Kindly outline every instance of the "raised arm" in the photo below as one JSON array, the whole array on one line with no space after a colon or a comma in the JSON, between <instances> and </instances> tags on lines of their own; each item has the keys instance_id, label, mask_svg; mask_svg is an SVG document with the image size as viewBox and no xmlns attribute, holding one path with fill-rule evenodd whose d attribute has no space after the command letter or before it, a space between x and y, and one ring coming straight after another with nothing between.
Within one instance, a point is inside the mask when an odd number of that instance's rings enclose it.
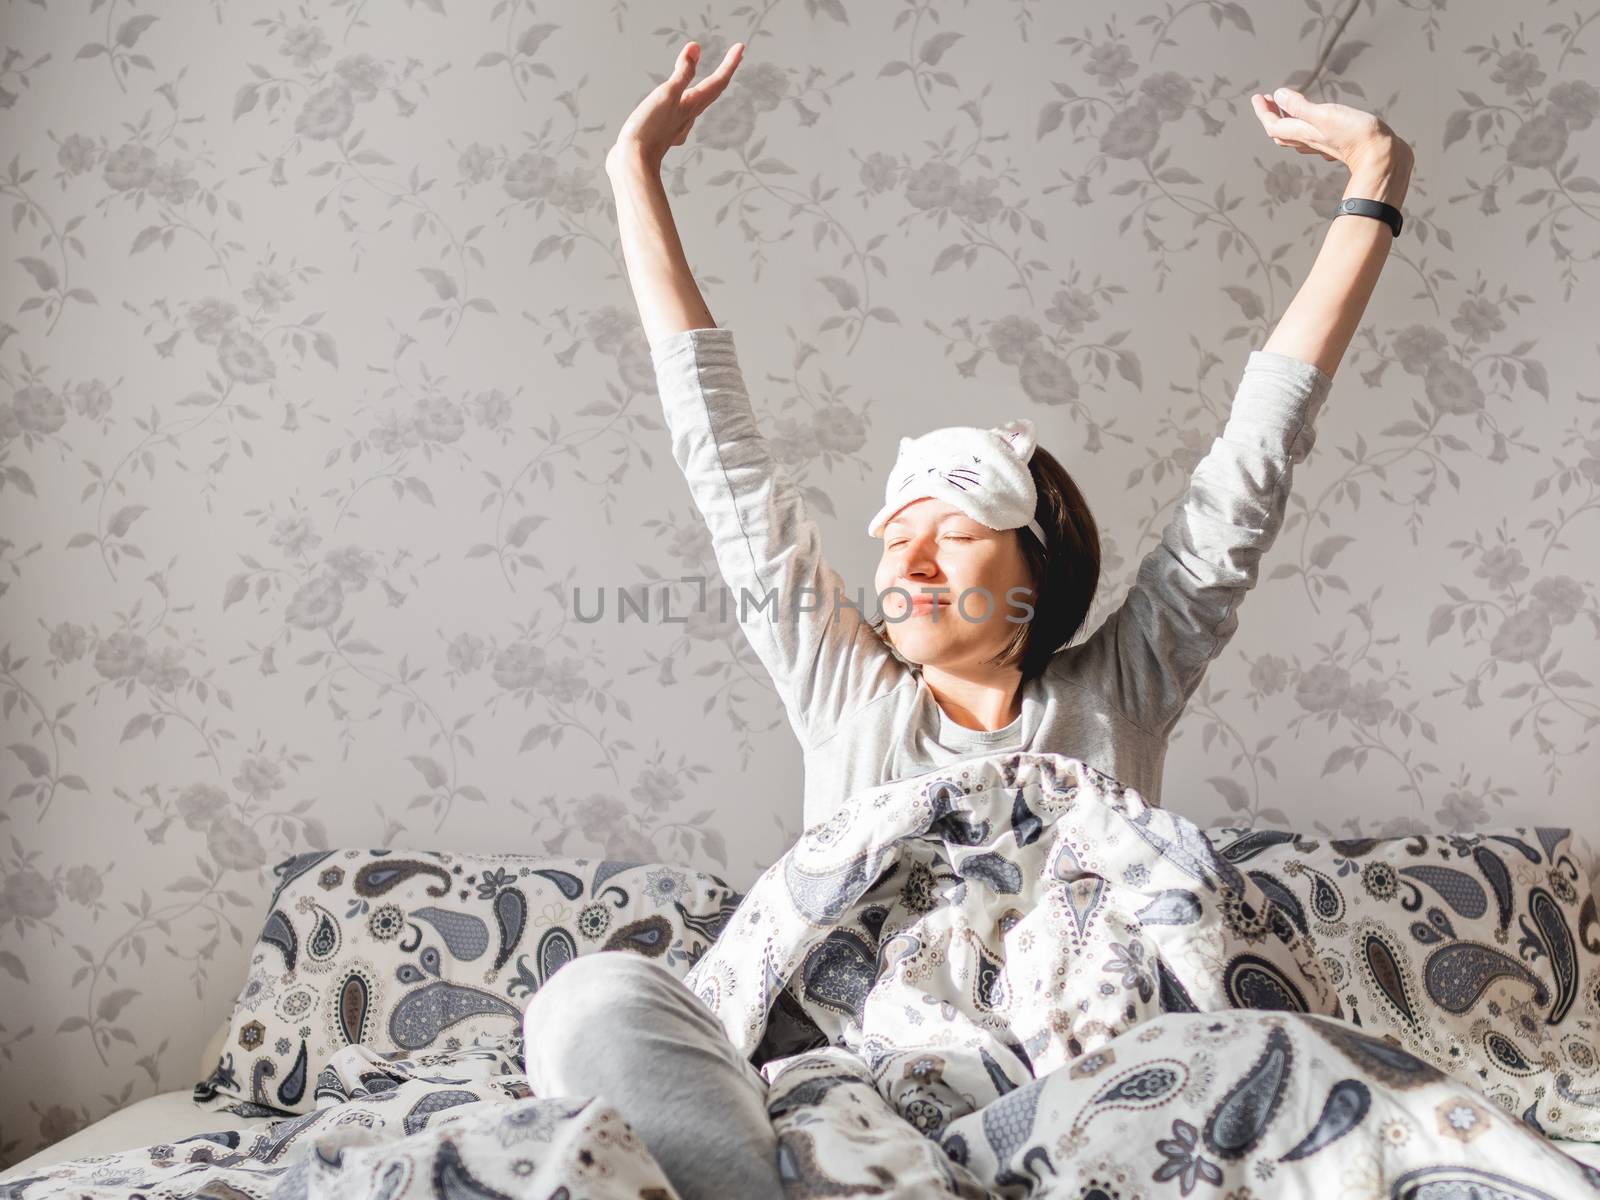
<instances>
[{"instance_id":1,"label":"raised arm","mask_svg":"<svg viewBox=\"0 0 1600 1200\"><path fill-rule=\"evenodd\" d=\"M671 146L683 144L694 121L725 89L743 54L743 43L734 43L717 70L700 83L689 87L699 56L699 45L691 41L680 52L672 74L645 97L625 122L605 161L613 186L624 258L645 335L652 345L674 333L711 327L715 324L689 268L661 178L661 162Z\"/></svg>"},{"instance_id":2,"label":"raised arm","mask_svg":"<svg viewBox=\"0 0 1600 1200\"><path fill-rule=\"evenodd\" d=\"M723 90L743 50L736 43L717 72L696 88L686 88L699 52L692 41L680 54L675 72L634 111L607 160L629 276L648 340L672 451L710 533L718 567L732 595L728 606L775 685L797 735L807 749L833 731L854 709L895 684L903 668L856 608L837 600L846 593L844 581L823 559L820 533L797 487L774 457L758 429L730 330L715 326L686 261L659 173L667 147L683 143L694 118Z\"/></svg>"},{"instance_id":3,"label":"raised arm","mask_svg":"<svg viewBox=\"0 0 1600 1200\"><path fill-rule=\"evenodd\" d=\"M851 713L899 683L906 669L873 631L841 577L823 557L820 532L799 491L758 430L730 329L709 327L672 333L650 345L673 454L709 531L719 570L732 595L727 605L772 680L799 740L807 750L836 731ZM859 602L871 604L864 589Z\"/></svg>"},{"instance_id":4,"label":"raised arm","mask_svg":"<svg viewBox=\"0 0 1600 1200\"><path fill-rule=\"evenodd\" d=\"M1313 364L1330 378L1334 375L1371 296L1393 240L1389 226L1377 219L1343 214L1332 221L1310 273L1276 326L1263 349ZM1277 144L1343 163L1351 173L1342 197L1376 200L1402 209L1412 169L1413 150L1376 116L1338 103L1312 103L1293 89L1278 88L1272 97L1254 95L1251 103L1266 132Z\"/></svg>"},{"instance_id":5,"label":"raised arm","mask_svg":"<svg viewBox=\"0 0 1600 1200\"><path fill-rule=\"evenodd\" d=\"M1370 298L1394 235L1377 219L1348 215L1333 220L1310 274L1262 348L1248 358L1224 429L1194 471L1189 487L1155 547L1142 559L1128 596L1087 641L1060 654L1055 668L1098 692L1129 718L1155 734L1170 732L1210 664L1238 629L1237 609L1258 579L1259 564L1282 528L1295 466L1306 459L1315 441L1315 423L1328 396L1331 380ZM1413 161L1409 147L1372 115L1337 104L1312 104L1290 89L1279 89L1271 99L1258 95L1251 100L1265 130L1278 144L1345 163L1352 173L1344 194L1401 207Z\"/></svg>"},{"instance_id":6,"label":"raised arm","mask_svg":"<svg viewBox=\"0 0 1600 1200\"><path fill-rule=\"evenodd\" d=\"M1223 430L1194 471L1188 488L1157 544L1140 562L1134 583L1122 603L1084 643L1057 654L1055 668L1106 699L1126 717L1155 735L1165 736L1176 723L1207 668L1237 631L1239 606L1257 581L1260 562L1281 531L1295 465L1305 460L1315 441L1315 422L1327 398L1331 380L1313 365L1277 352L1253 351L1249 356Z\"/></svg>"}]
</instances>

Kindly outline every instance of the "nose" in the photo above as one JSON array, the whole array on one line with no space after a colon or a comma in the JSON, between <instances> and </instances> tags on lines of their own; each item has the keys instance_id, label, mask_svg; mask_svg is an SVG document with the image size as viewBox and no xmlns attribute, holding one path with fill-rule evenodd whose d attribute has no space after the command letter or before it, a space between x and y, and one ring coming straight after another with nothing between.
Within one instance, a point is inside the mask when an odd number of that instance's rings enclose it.
<instances>
[{"instance_id":1,"label":"nose","mask_svg":"<svg viewBox=\"0 0 1600 1200\"><path fill-rule=\"evenodd\" d=\"M933 538L918 536L910 539L906 547L903 562L903 571L907 577L923 578L929 576L936 576L939 572L938 564L933 552L936 542Z\"/></svg>"}]
</instances>

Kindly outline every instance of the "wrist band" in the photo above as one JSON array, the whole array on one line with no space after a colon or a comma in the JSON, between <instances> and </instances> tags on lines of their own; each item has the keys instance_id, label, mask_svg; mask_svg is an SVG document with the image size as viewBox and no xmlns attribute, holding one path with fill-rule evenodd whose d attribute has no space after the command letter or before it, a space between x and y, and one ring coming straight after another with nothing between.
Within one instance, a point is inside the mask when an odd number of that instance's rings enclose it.
<instances>
[{"instance_id":1,"label":"wrist band","mask_svg":"<svg viewBox=\"0 0 1600 1200\"><path fill-rule=\"evenodd\" d=\"M1348 214L1375 218L1387 224L1397 238L1402 228L1403 220L1400 211L1393 206L1379 201L1359 198L1346 198L1339 206L1336 216Z\"/></svg>"}]
</instances>

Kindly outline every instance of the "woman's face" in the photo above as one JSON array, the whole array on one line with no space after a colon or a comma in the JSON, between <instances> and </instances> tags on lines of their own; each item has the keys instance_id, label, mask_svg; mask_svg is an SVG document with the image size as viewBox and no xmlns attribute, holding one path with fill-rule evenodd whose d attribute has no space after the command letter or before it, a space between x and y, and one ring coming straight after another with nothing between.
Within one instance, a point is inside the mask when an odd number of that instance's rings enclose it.
<instances>
[{"instance_id":1,"label":"woman's face","mask_svg":"<svg viewBox=\"0 0 1600 1200\"><path fill-rule=\"evenodd\" d=\"M1033 599L1030 574L1016 530L997 531L984 526L945 501L925 497L901 508L884 527L882 556L875 575L875 587L885 619L884 630L897 651L910 662L947 669L979 669L1008 645Z\"/></svg>"}]
</instances>

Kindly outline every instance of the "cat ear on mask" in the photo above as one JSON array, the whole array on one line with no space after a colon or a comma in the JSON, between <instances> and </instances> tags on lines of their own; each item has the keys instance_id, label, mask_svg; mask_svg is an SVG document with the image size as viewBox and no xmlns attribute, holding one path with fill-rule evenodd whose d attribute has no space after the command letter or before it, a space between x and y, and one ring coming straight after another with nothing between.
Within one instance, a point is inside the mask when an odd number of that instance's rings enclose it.
<instances>
[{"instance_id":1,"label":"cat ear on mask","mask_svg":"<svg viewBox=\"0 0 1600 1200\"><path fill-rule=\"evenodd\" d=\"M1032 421L1025 418L1019 418L990 431L1007 441L1013 451L1023 463L1029 462L1036 448L1035 427Z\"/></svg>"}]
</instances>

